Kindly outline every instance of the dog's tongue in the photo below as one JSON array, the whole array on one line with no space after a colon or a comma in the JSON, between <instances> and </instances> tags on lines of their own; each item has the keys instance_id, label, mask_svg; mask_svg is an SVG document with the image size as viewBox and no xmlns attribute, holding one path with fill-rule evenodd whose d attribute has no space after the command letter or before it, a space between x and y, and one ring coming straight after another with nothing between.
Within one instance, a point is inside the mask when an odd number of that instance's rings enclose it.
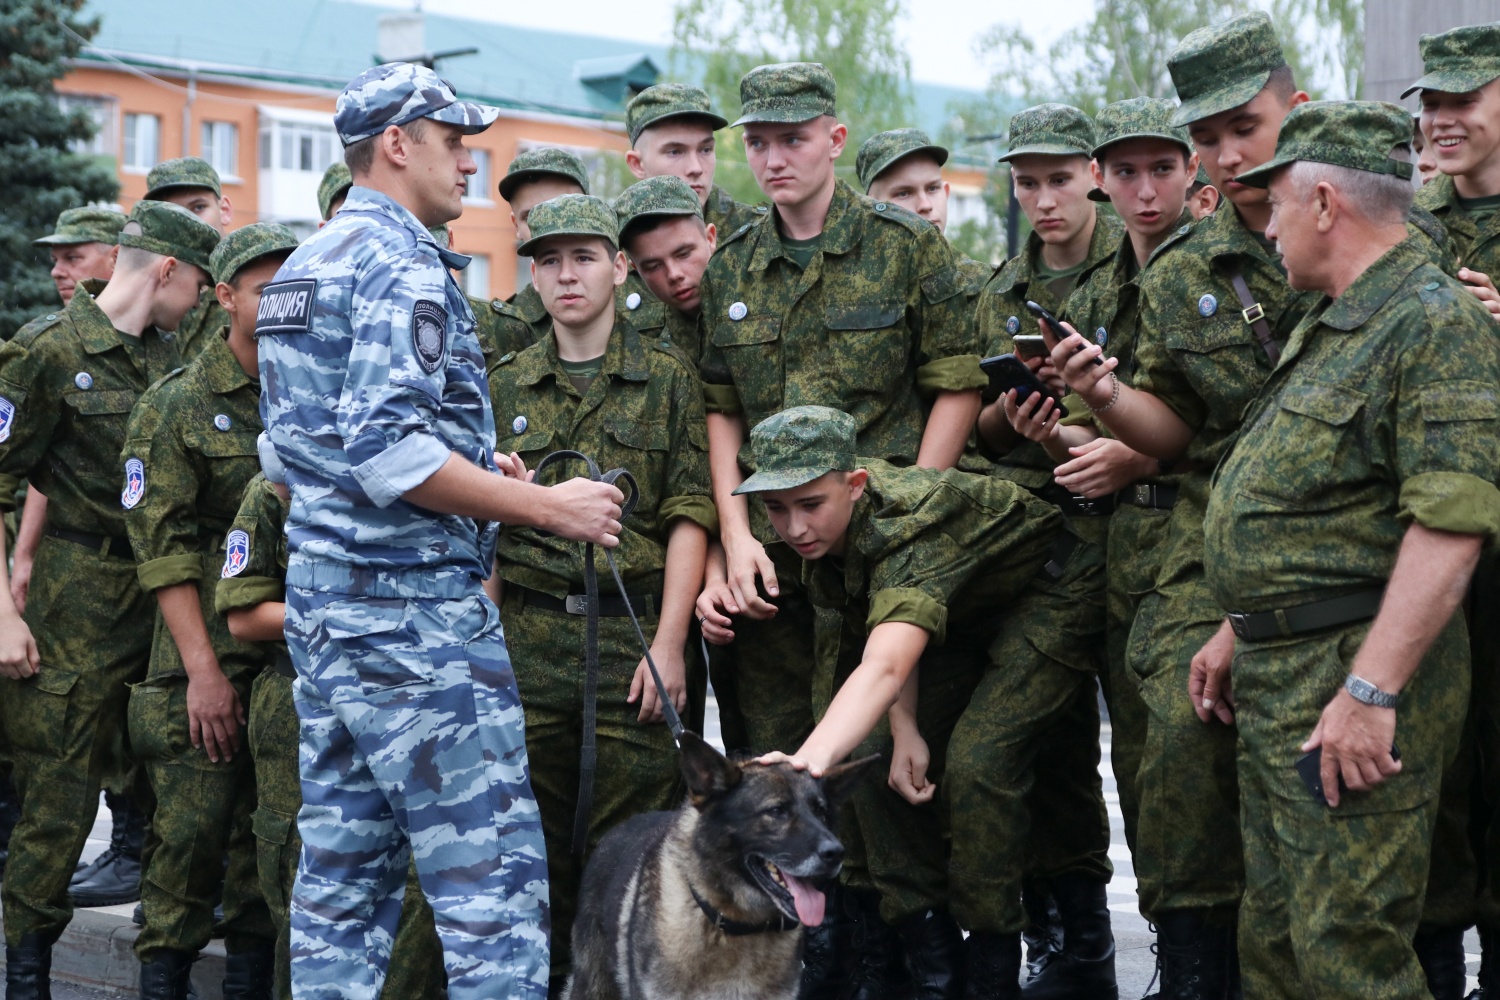
<instances>
[{"instance_id":1,"label":"dog's tongue","mask_svg":"<svg viewBox=\"0 0 1500 1000\"><path fill-rule=\"evenodd\" d=\"M825 894L804 880L783 872L782 875L794 898L794 904L799 921L806 927L820 926L824 919L826 899Z\"/></svg>"}]
</instances>

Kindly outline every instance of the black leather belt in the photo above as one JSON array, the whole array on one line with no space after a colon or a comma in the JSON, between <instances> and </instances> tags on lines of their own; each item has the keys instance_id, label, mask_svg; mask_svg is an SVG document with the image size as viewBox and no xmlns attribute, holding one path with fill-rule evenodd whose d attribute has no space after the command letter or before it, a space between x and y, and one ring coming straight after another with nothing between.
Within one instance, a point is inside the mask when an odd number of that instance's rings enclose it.
<instances>
[{"instance_id":1,"label":"black leather belt","mask_svg":"<svg viewBox=\"0 0 1500 1000\"><path fill-rule=\"evenodd\" d=\"M288 651L284 650L278 650L272 660L270 666L275 673L290 679L296 679L296 671Z\"/></svg>"},{"instance_id":2,"label":"black leather belt","mask_svg":"<svg viewBox=\"0 0 1500 1000\"><path fill-rule=\"evenodd\" d=\"M1229 613L1227 617L1236 636L1252 642L1299 635L1367 620L1374 617L1378 611L1383 595L1383 588L1373 588L1348 595L1271 611L1251 613Z\"/></svg>"},{"instance_id":3,"label":"black leather belt","mask_svg":"<svg viewBox=\"0 0 1500 1000\"><path fill-rule=\"evenodd\" d=\"M1116 500L1113 494L1093 499L1072 493L1055 484L1033 492L1042 499L1057 506L1070 516L1087 517L1100 517L1112 514L1116 506Z\"/></svg>"},{"instance_id":4,"label":"black leather belt","mask_svg":"<svg viewBox=\"0 0 1500 1000\"><path fill-rule=\"evenodd\" d=\"M134 561L135 557L129 539L49 527L46 531L47 535L96 551L111 557Z\"/></svg>"},{"instance_id":5,"label":"black leather belt","mask_svg":"<svg viewBox=\"0 0 1500 1000\"><path fill-rule=\"evenodd\" d=\"M570 594L564 599L529 588L513 584L506 584L507 588L513 586L521 597L524 606L581 616L588 615L587 596L582 594ZM602 617L630 617L625 600L618 596L600 596L598 614ZM628 594L629 601L640 614L656 614L660 605L660 598L650 595Z\"/></svg>"},{"instance_id":6,"label":"black leather belt","mask_svg":"<svg viewBox=\"0 0 1500 1000\"><path fill-rule=\"evenodd\" d=\"M1119 503L1153 509L1172 509L1176 504L1180 493L1176 486L1145 484L1138 483L1120 490L1116 497Z\"/></svg>"},{"instance_id":7,"label":"black leather belt","mask_svg":"<svg viewBox=\"0 0 1500 1000\"><path fill-rule=\"evenodd\" d=\"M1056 536L1049 552L1049 558L1040 571L1041 575L1052 581L1060 580L1065 573L1066 563L1076 549L1079 541L1077 537L1066 531L1062 531Z\"/></svg>"}]
</instances>

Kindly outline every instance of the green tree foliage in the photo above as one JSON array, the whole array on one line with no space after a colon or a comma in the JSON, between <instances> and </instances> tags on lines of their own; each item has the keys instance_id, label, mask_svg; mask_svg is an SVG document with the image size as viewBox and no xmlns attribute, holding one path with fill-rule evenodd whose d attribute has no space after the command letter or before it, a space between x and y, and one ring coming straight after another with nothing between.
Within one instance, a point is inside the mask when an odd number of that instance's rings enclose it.
<instances>
[{"instance_id":1,"label":"green tree foliage","mask_svg":"<svg viewBox=\"0 0 1500 1000\"><path fill-rule=\"evenodd\" d=\"M910 85L910 59L900 39L901 0L679 0L674 13L672 68L673 78L696 80L707 90L716 108L732 121L740 108L738 85L743 73L760 64L808 60L826 65L837 80L839 119L849 128L849 141L838 165L841 176L853 181L855 156L859 143L876 132L910 125L916 112ZM754 203L764 200L745 162L737 130L719 149L717 179L736 198Z\"/></svg>"},{"instance_id":2,"label":"green tree foliage","mask_svg":"<svg viewBox=\"0 0 1500 1000\"><path fill-rule=\"evenodd\" d=\"M38 313L58 305L55 289L48 276L47 257L29 242L49 232L60 211L95 201L109 201L117 195L118 186L112 163L69 151L69 142L90 138L94 127L85 112L64 113L56 101L52 82L66 72L65 60L78 54L85 38L91 37L99 24L78 19L85 0L0 0L0 189L5 195L0 201L0 336L7 337Z\"/></svg>"}]
</instances>

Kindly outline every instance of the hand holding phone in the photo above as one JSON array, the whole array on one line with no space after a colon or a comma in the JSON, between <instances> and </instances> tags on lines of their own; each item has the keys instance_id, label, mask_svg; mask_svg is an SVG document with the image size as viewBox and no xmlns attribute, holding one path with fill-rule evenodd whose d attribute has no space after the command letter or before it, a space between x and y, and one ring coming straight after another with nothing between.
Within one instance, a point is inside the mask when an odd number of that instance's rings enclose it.
<instances>
[{"instance_id":1,"label":"hand holding phone","mask_svg":"<svg viewBox=\"0 0 1500 1000\"><path fill-rule=\"evenodd\" d=\"M1058 397L1014 354L1005 354L985 359L981 363L981 368L989 377L989 384L982 395L985 402L992 402L1012 389L1016 390L1018 404L1033 393L1038 393L1045 399L1052 399L1061 418L1069 414Z\"/></svg>"},{"instance_id":2,"label":"hand holding phone","mask_svg":"<svg viewBox=\"0 0 1500 1000\"><path fill-rule=\"evenodd\" d=\"M1023 359L1047 358L1049 355L1043 335L1023 335L1019 334L1012 337L1016 355Z\"/></svg>"},{"instance_id":3,"label":"hand holding phone","mask_svg":"<svg viewBox=\"0 0 1500 1000\"><path fill-rule=\"evenodd\" d=\"M1047 323L1056 339L1061 340L1068 336L1059 319L1046 308L1031 300L1027 300L1025 304L1027 309L1039 318ZM1103 356L1096 356L1093 360L1094 365L1103 365ZM1082 345L1078 350L1083 350Z\"/></svg>"},{"instance_id":4,"label":"hand holding phone","mask_svg":"<svg viewBox=\"0 0 1500 1000\"><path fill-rule=\"evenodd\" d=\"M1313 799L1318 804L1328 808L1328 803L1321 775L1323 748L1319 746L1296 760L1294 766ZM1398 747L1393 743L1390 751L1392 759L1399 762L1401 757ZM1348 790L1341 775L1338 780L1340 799Z\"/></svg>"}]
</instances>

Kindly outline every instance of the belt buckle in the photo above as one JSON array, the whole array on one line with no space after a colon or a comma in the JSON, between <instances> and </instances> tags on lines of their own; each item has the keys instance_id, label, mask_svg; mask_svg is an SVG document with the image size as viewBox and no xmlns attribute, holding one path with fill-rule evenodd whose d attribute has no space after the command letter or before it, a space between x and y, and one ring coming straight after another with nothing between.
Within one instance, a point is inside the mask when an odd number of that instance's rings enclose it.
<instances>
[{"instance_id":1,"label":"belt buckle","mask_svg":"<svg viewBox=\"0 0 1500 1000\"><path fill-rule=\"evenodd\" d=\"M569 594L564 601L564 608L566 613L574 615L584 615L588 614L588 610L587 595Z\"/></svg>"},{"instance_id":2,"label":"belt buckle","mask_svg":"<svg viewBox=\"0 0 1500 1000\"><path fill-rule=\"evenodd\" d=\"M1238 613L1230 612L1226 616L1235 635L1242 639L1249 640L1247 615L1243 613Z\"/></svg>"},{"instance_id":3,"label":"belt buckle","mask_svg":"<svg viewBox=\"0 0 1500 1000\"><path fill-rule=\"evenodd\" d=\"M1260 303L1257 302L1242 310L1242 315L1247 325L1252 325L1263 319L1265 315L1264 310Z\"/></svg>"}]
</instances>

